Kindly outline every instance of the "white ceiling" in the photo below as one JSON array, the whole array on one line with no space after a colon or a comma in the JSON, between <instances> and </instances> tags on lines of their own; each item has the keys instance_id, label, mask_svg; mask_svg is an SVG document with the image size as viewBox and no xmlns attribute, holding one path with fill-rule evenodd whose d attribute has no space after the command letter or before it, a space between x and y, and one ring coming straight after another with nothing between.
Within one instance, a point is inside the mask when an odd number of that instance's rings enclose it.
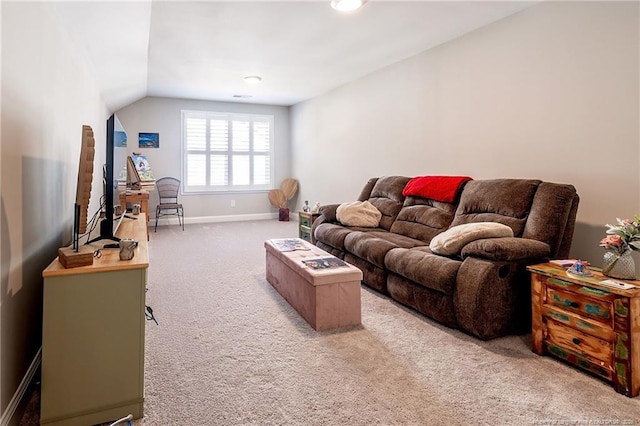
<instances>
[{"instance_id":1,"label":"white ceiling","mask_svg":"<svg viewBox=\"0 0 640 426\"><path fill-rule=\"evenodd\" d=\"M94 1L54 3L71 38L87 56L92 65L105 102L110 110L115 111L145 96L154 96L223 101L235 101L279 105L291 105L319 95L339 86L529 7L539 1L413 1L371 0L359 11L344 14L331 9L330 0L268 1L183 1L146 0L131 2ZM245 84L241 77L251 74L262 75L262 83L255 86ZM239 99L233 95L247 95L252 97Z\"/></svg>"}]
</instances>

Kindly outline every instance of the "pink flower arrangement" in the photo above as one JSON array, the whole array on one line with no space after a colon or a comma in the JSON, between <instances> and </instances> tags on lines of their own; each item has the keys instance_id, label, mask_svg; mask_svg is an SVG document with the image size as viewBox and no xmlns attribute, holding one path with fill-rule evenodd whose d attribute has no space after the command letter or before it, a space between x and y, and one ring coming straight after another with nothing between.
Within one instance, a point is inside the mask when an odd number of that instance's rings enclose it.
<instances>
[{"instance_id":1,"label":"pink flower arrangement","mask_svg":"<svg viewBox=\"0 0 640 426\"><path fill-rule=\"evenodd\" d=\"M608 228L606 232L607 236L601 240L599 245L610 251L616 252L619 255L631 250L640 250L640 217L635 215L633 221L617 218L617 225L606 224L607 229Z\"/></svg>"}]
</instances>

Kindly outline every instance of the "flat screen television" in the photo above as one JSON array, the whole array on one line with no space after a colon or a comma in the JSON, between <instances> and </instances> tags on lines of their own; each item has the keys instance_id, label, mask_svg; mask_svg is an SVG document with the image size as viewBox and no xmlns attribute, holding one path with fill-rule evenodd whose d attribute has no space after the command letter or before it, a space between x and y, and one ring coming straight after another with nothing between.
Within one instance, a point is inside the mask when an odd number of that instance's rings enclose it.
<instances>
[{"instance_id":1,"label":"flat screen television","mask_svg":"<svg viewBox=\"0 0 640 426\"><path fill-rule=\"evenodd\" d=\"M104 240L120 241L115 235L124 215L116 216L114 207L115 203L119 204L119 192L126 189L126 183L121 180L121 170L126 174L127 166L127 134L116 115L112 114L108 119L106 125L106 150L105 163L103 167L104 211L104 217L100 223L99 229L100 235L88 242Z\"/></svg>"}]
</instances>

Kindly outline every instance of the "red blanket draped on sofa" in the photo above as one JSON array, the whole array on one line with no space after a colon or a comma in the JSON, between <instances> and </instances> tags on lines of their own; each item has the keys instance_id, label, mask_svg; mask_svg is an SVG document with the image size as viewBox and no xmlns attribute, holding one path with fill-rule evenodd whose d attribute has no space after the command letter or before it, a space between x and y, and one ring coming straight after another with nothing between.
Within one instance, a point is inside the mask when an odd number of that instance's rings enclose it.
<instances>
[{"instance_id":1,"label":"red blanket draped on sofa","mask_svg":"<svg viewBox=\"0 0 640 426\"><path fill-rule=\"evenodd\" d=\"M464 183L473 179L467 176L418 176L409 180L403 191L403 196L417 196L431 199L443 202L453 203L458 195Z\"/></svg>"}]
</instances>

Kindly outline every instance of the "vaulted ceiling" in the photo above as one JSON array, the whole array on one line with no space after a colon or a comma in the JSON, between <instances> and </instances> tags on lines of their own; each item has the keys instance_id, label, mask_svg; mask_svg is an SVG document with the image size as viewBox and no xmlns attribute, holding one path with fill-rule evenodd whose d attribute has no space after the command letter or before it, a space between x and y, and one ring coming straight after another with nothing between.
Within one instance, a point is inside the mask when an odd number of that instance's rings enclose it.
<instances>
[{"instance_id":1,"label":"vaulted ceiling","mask_svg":"<svg viewBox=\"0 0 640 426\"><path fill-rule=\"evenodd\" d=\"M525 1L414 1L370 0L357 12L341 13L331 9L329 0L274 1L183 1L146 0L126 2L98 1L54 3L62 24L93 67L96 79L109 109L115 111L146 96L160 96L203 100L234 101L279 105L292 105L313 97L510 15L538 3ZM242 80L245 75L261 75L262 83L250 86Z\"/></svg>"}]
</instances>

